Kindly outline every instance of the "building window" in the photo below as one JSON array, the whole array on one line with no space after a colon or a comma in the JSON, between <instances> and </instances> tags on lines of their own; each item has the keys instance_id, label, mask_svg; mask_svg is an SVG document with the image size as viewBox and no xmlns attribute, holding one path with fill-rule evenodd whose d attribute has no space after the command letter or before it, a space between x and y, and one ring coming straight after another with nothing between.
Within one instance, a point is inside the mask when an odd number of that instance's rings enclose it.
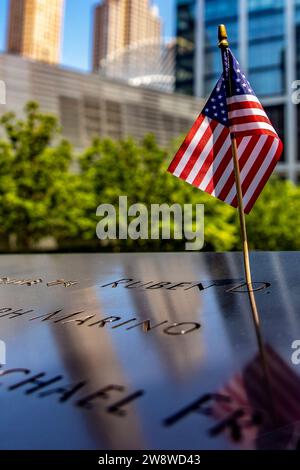
<instances>
[{"instance_id":1,"label":"building window","mask_svg":"<svg viewBox=\"0 0 300 470\"><path fill-rule=\"evenodd\" d=\"M176 54L175 86L176 91L186 94L193 95L194 93L194 77L195 47L195 1L179 1L177 4L177 31Z\"/></svg>"},{"instance_id":2,"label":"building window","mask_svg":"<svg viewBox=\"0 0 300 470\"><path fill-rule=\"evenodd\" d=\"M265 97L275 95L282 95L284 87L282 71L275 68L271 67L268 69L263 68L259 69L250 71L248 75L249 76L249 80L253 89L258 96Z\"/></svg>"},{"instance_id":3,"label":"building window","mask_svg":"<svg viewBox=\"0 0 300 470\"><path fill-rule=\"evenodd\" d=\"M238 0L228 0L224 1L214 0L205 0L205 17L207 21L220 19L223 20L226 18L237 15L238 11Z\"/></svg>"},{"instance_id":4,"label":"building window","mask_svg":"<svg viewBox=\"0 0 300 470\"><path fill-rule=\"evenodd\" d=\"M80 122L81 108L81 104L79 100L75 98L64 96L59 96L59 102L60 118L64 136L69 139L77 145L80 146L81 142Z\"/></svg>"},{"instance_id":5,"label":"building window","mask_svg":"<svg viewBox=\"0 0 300 470\"><path fill-rule=\"evenodd\" d=\"M248 0L248 6L249 12L270 9L281 9L283 8L285 4L285 0Z\"/></svg>"},{"instance_id":6,"label":"building window","mask_svg":"<svg viewBox=\"0 0 300 470\"><path fill-rule=\"evenodd\" d=\"M284 142L285 132L284 127L285 115L284 117L285 109L285 108L283 104L281 105L267 106L263 106L272 124L279 136L282 141ZM285 162L285 157L284 152L283 150L283 154L281 157L280 162Z\"/></svg>"}]
</instances>

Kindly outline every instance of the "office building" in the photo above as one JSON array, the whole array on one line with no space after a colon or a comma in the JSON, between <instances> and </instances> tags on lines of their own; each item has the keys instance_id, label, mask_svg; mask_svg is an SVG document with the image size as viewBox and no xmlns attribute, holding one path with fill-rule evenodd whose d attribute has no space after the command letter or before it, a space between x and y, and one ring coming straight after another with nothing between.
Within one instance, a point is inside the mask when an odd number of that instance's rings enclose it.
<instances>
[{"instance_id":1,"label":"office building","mask_svg":"<svg viewBox=\"0 0 300 470\"><path fill-rule=\"evenodd\" d=\"M207 96L216 82L222 70L220 52L217 46L217 28L220 23L226 24L231 48L238 58L254 90L263 104L280 137L284 140L285 148L284 154L277 168L278 173L295 181L300 181L300 133L297 127L297 119L300 115L297 106L292 103L291 96L293 91L292 85L300 70L300 0L294 0L219 0L177 0L176 90L182 93L200 96Z\"/></svg>"},{"instance_id":2,"label":"office building","mask_svg":"<svg viewBox=\"0 0 300 470\"><path fill-rule=\"evenodd\" d=\"M166 92L173 93L175 86L175 40L171 40L166 43L160 40L150 40L139 44L125 48L117 54L115 54L101 61L101 67L98 72L102 77L117 79L133 86L141 86Z\"/></svg>"},{"instance_id":3,"label":"office building","mask_svg":"<svg viewBox=\"0 0 300 470\"><path fill-rule=\"evenodd\" d=\"M94 36L93 59L93 70L98 70L101 65L101 61L120 53L124 50L132 46L134 47L147 41L159 41L161 36L161 23L158 12L157 7L150 5L149 0L104 0L94 8Z\"/></svg>"},{"instance_id":4,"label":"office building","mask_svg":"<svg viewBox=\"0 0 300 470\"><path fill-rule=\"evenodd\" d=\"M60 50L62 26L64 4L64 0L10 0L9 22L7 42L7 50L9 53L16 54L35 60L41 61L52 64L58 63L60 58Z\"/></svg>"},{"instance_id":5,"label":"office building","mask_svg":"<svg viewBox=\"0 0 300 470\"><path fill-rule=\"evenodd\" d=\"M107 80L95 73L79 73L57 66L29 60L12 55L2 54L0 58L0 76L6 85L7 105L1 105L1 114L11 110L21 117L24 105L30 100L39 101L42 111L54 113L58 117L62 127L63 135L70 140L77 149L81 149L88 145L94 137L102 137L106 136L116 139L124 138L131 136L140 141L146 134L153 133L156 137L160 145L167 145L174 139L186 133L195 119L203 105L203 101L189 96L170 94L147 89L143 87L133 87L118 81Z\"/></svg>"}]
</instances>

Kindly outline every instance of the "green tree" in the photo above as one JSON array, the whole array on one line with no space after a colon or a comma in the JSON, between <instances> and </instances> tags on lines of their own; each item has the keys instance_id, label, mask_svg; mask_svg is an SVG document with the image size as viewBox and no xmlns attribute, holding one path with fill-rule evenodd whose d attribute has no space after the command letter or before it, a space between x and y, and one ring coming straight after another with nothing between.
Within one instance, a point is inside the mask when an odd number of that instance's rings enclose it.
<instances>
[{"instance_id":1,"label":"green tree","mask_svg":"<svg viewBox=\"0 0 300 470\"><path fill-rule=\"evenodd\" d=\"M300 214L300 188L291 182L282 180L274 176L267 184L251 212L247 218L247 224L250 247L257 250L271 251L300 250L300 225L299 220Z\"/></svg>"},{"instance_id":2,"label":"green tree","mask_svg":"<svg viewBox=\"0 0 300 470\"><path fill-rule=\"evenodd\" d=\"M161 204L166 203L170 205L174 203L185 204L205 203L205 231L206 249L213 250L227 250L237 243L237 228L234 222L235 216L235 211L182 181L167 173L167 168L175 150L174 146L168 151L159 147L153 135L147 135L140 144L129 138L121 141L113 141L109 139L95 139L90 147L84 151L80 160L82 179L86 191L93 191L95 195L95 207L91 206L86 216L88 220L94 220L96 225L95 209L99 204L108 203L118 206L119 196L128 196L128 205L138 202L146 204L150 211L150 204ZM184 249L184 241L172 239L168 241L154 240L141 240L111 241L110 246L113 250L127 249L135 250L148 249L158 249L176 250ZM96 232L89 229L84 238L94 239Z\"/></svg>"},{"instance_id":3,"label":"green tree","mask_svg":"<svg viewBox=\"0 0 300 470\"><path fill-rule=\"evenodd\" d=\"M69 171L72 158L72 148L68 142L59 138L59 129L56 118L49 114L42 114L37 103L29 102L24 109L25 117L19 120L13 113L8 113L2 116L0 124L5 130L7 139L0 142L0 228L2 237L8 239L8 235L15 235L18 250L26 251L42 238L48 236L53 236L58 239L68 234L78 235L78 226L74 212L78 211L78 204L77 190L79 186L79 177Z\"/></svg>"}]
</instances>

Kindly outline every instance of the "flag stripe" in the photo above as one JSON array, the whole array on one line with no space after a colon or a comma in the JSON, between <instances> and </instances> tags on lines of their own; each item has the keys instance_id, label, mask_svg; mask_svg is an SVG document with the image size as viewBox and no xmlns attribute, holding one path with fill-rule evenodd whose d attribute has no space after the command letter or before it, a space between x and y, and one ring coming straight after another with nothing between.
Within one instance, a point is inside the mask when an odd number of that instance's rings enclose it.
<instances>
[{"instance_id":1,"label":"flag stripe","mask_svg":"<svg viewBox=\"0 0 300 470\"><path fill-rule=\"evenodd\" d=\"M201 140L203 135L209 127L211 120L210 118L204 117L204 118L200 125L196 131L189 145L185 150L174 172L173 171L174 175L179 177L184 168L188 162L195 149ZM217 123L214 124L217 125Z\"/></svg>"},{"instance_id":2,"label":"flag stripe","mask_svg":"<svg viewBox=\"0 0 300 470\"><path fill-rule=\"evenodd\" d=\"M278 135L272 131L271 131L267 129L253 129L245 131L234 132L235 137L241 137L247 135L251 136L251 135L255 136L259 136L263 134L269 135L273 137L278 139Z\"/></svg>"},{"instance_id":3,"label":"flag stripe","mask_svg":"<svg viewBox=\"0 0 300 470\"><path fill-rule=\"evenodd\" d=\"M257 157L252 163L249 167L247 172L243 176L242 189L243 196L246 194L252 182L259 170L265 159L265 155L268 155L271 150L274 141L272 137L263 135L260 139L263 143L262 149L260 153Z\"/></svg>"},{"instance_id":4,"label":"flag stripe","mask_svg":"<svg viewBox=\"0 0 300 470\"><path fill-rule=\"evenodd\" d=\"M265 173L263 177L253 192L253 194L248 203L245 204L244 209L246 214L248 214L251 210L259 195L263 189L270 176L274 169L279 159L283 149L283 145L279 139L277 150L272 162L270 164Z\"/></svg>"},{"instance_id":5,"label":"flag stripe","mask_svg":"<svg viewBox=\"0 0 300 470\"><path fill-rule=\"evenodd\" d=\"M202 180L198 187L203 190L210 193L214 187L214 182L218 180L218 174L222 174L222 162L230 161L231 157L231 141L228 129L226 129L226 138L224 135L224 141L219 151L215 154L210 166L207 170L206 174ZM225 129L222 133L222 137L225 131ZM211 189L208 188L211 184Z\"/></svg>"},{"instance_id":6,"label":"flag stripe","mask_svg":"<svg viewBox=\"0 0 300 470\"><path fill-rule=\"evenodd\" d=\"M213 147L213 136L216 135L217 137L222 130L223 126L219 124L214 120L206 129L201 139L198 144L195 148L186 165L182 172L180 174L180 178L190 182L191 177L193 180L193 176L189 176L192 174L193 175L195 171L194 168L200 161L204 159L206 154L210 152Z\"/></svg>"},{"instance_id":7,"label":"flag stripe","mask_svg":"<svg viewBox=\"0 0 300 470\"><path fill-rule=\"evenodd\" d=\"M267 136L263 135L258 140L255 147L251 153L248 157L243 168L242 169L240 165L240 178L242 186L243 195L244 183L248 178L251 171L251 178L253 174L253 169L254 167L256 172L258 166L261 161L260 155L263 160L262 152L264 147L269 141L269 145L273 144L272 143L272 139ZM226 202L235 206L237 204L235 183L234 181L231 189L226 197L224 202Z\"/></svg>"},{"instance_id":8,"label":"flag stripe","mask_svg":"<svg viewBox=\"0 0 300 470\"><path fill-rule=\"evenodd\" d=\"M269 119L265 116L260 116L254 115L250 114L252 115L247 115L240 117L230 118L230 124L231 126L236 125L243 124L247 124L254 123L252 124L263 122L261 123L266 123L270 125L270 123Z\"/></svg>"},{"instance_id":9,"label":"flag stripe","mask_svg":"<svg viewBox=\"0 0 300 470\"><path fill-rule=\"evenodd\" d=\"M243 153L238 152L239 160L239 165L240 171L242 170L246 162L251 155L253 151L255 151L256 146L258 143L259 138L253 138L249 140L248 144L243 152ZM225 201L227 195L235 181L235 176L233 168L227 181L219 195L219 198Z\"/></svg>"},{"instance_id":10,"label":"flag stripe","mask_svg":"<svg viewBox=\"0 0 300 470\"><path fill-rule=\"evenodd\" d=\"M246 108L245 110L244 106L242 109L235 110L228 113L228 115L230 119L239 117L248 116L261 116L268 117L263 109L253 108Z\"/></svg>"},{"instance_id":11,"label":"flag stripe","mask_svg":"<svg viewBox=\"0 0 300 470\"><path fill-rule=\"evenodd\" d=\"M274 140L270 149L263 162L253 178L251 183L245 195L244 196L244 203L246 207L253 194L255 190L260 183L260 182L264 177L265 172L267 171L268 167L272 163L274 156L275 155L279 145L279 141L278 140Z\"/></svg>"},{"instance_id":12,"label":"flag stripe","mask_svg":"<svg viewBox=\"0 0 300 470\"><path fill-rule=\"evenodd\" d=\"M216 142L212 147L207 157L203 163L196 176L194 179L192 184L197 187L201 184L213 162L215 157L217 157L219 153L222 149L224 145L224 138L229 135L228 134L228 129L223 126L221 126L222 128L220 133L217 137L216 133L214 133L214 140L216 137Z\"/></svg>"},{"instance_id":13,"label":"flag stripe","mask_svg":"<svg viewBox=\"0 0 300 470\"><path fill-rule=\"evenodd\" d=\"M176 154L169 167L168 171L173 174L177 166L181 160L184 154L190 145L197 131L205 118L205 116L201 113L196 120L193 125L186 137L183 143Z\"/></svg>"},{"instance_id":14,"label":"flag stripe","mask_svg":"<svg viewBox=\"0 0 300 470\"><path fill-rule=\"evenodd\" d=\"M227 145L224 145L224 152L225 150L224 157L220 151L218 156L221 160L216 159L214 166L212 175L209 174L210 180L206 188L204 188L205 191L213 195L216 187L222 176L224 171L232 160L231 140L229 136L226 141ZM229 140L229 145L228 143Z\"/></svg>"},{"instance_id":15,"label":"flag stripe","mask_svg":"<svg viewBox=\"0 0 300 470\"><path fill-rule=\"evenodd\" d=\"M234 132L239 132L243 131L244 132L250 130L256 129L260 129L261 130L266 129L272 132L273 132L273 127L269 124L261 122L262 123L250 123L235 125L231 126L231 131ZM276 136L275 132L274 135Z\"/></svg>"},{"instance_id":16,"label":"flag stripe","mask_svg":"<svg viewBox=\"0 0 300 470\"><path fill-rule=\"evenodd\" d=\"M220 195L228 180L233 173L234 176L234 170L232 156L232 150L230 153L230 158L227 165L225 169L224 167L226 163L227 162L224 162L223 169L223 173L221 174L219 179L215 185L214 190L210 193L216 197L221 198ZM243 154L244 151L247 147L250 142L251 138L244 138L239 142L238 147L238 151L240 155Z\"/></svg>"},{"instance_id":17,"label":"flag stripe","mask_svg":"<svg viewBox=\"0 0 300 470\"><path fill-rule=\"evenodd\" d=\"M256 109L263 110L263 108L261 104L252 101L250 102L245 101L245 102L234 103L232 104L227 105L228 112L232 112L237 110L246 109Z\"/></svg>"},{"instance_id":18,"label":"flag stripe","mask_svg":"<svg viewBox=\"0 0 300 470\"><path fill-rule=\"evenodd\" d=\"M260 106L260 103L257 97L253 95L244 94L242 95L237 95L227 98L227 103L230 104L239 103L245 101L251 102L255 102L259 104Z\"/></svg>"}]
</instances>

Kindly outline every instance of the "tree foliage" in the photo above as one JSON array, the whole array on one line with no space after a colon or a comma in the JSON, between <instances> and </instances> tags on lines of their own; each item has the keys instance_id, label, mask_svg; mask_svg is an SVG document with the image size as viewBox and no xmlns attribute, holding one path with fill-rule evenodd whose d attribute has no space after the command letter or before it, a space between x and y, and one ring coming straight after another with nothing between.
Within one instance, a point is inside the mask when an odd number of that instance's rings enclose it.
<instances>
[{"instance_id":1,"label":"tree foliage","mask_svg":"<svg viewBox=\"0 0 300 470\"><path fill-rule=\"evenodd\" d=\"M69 233L77 235L76 210L74 214L74 198L78 185L77 176L70 171L70 167L72 159L72 148L67 141L59 138L59 130L56 118L49 114L42 114L37 104L31 101L25 107L23 119L19 119L12 113L7 113L2 117L0 122L6 133L7 140L0 141L0 204L1 234L5 237L15 238L17 248L24 250L30 249L33 245L44 237L53 236L57 239ZM54 139L58 139L57 143L53 145Z\"/></svg>"},{"instance_id":2,"label":"tree foliage","mask_svg":"<svg viewBox=\"0 0 300 470\"><path fill-rule=\"evenodd\" d=\"M131 139L115 142L109 139L96 139L92 144L83 154L80 160L82 176L86 190L92 190L96 197L96 208L99 204L108 203L118 206L118 197L123 195L128 197L128 206L138 202L147 205L150 212L150 204L205 204L205 232L206 249L225 250L230 249L236 240L237 233L235 224L233 223L234 213L231 208L211 198L198 190L169 174L166 170L170 161L171 155L176 149L172 148L169 152L159 148L153 135L149 135L139 144ZM184 240L172 240L171 241L153 240L124 241L116 240L111 245L116 249L142 249L184 249ZM95 218L95 207L91 207L87 218Z\"/></svg>"}]
</instances>

